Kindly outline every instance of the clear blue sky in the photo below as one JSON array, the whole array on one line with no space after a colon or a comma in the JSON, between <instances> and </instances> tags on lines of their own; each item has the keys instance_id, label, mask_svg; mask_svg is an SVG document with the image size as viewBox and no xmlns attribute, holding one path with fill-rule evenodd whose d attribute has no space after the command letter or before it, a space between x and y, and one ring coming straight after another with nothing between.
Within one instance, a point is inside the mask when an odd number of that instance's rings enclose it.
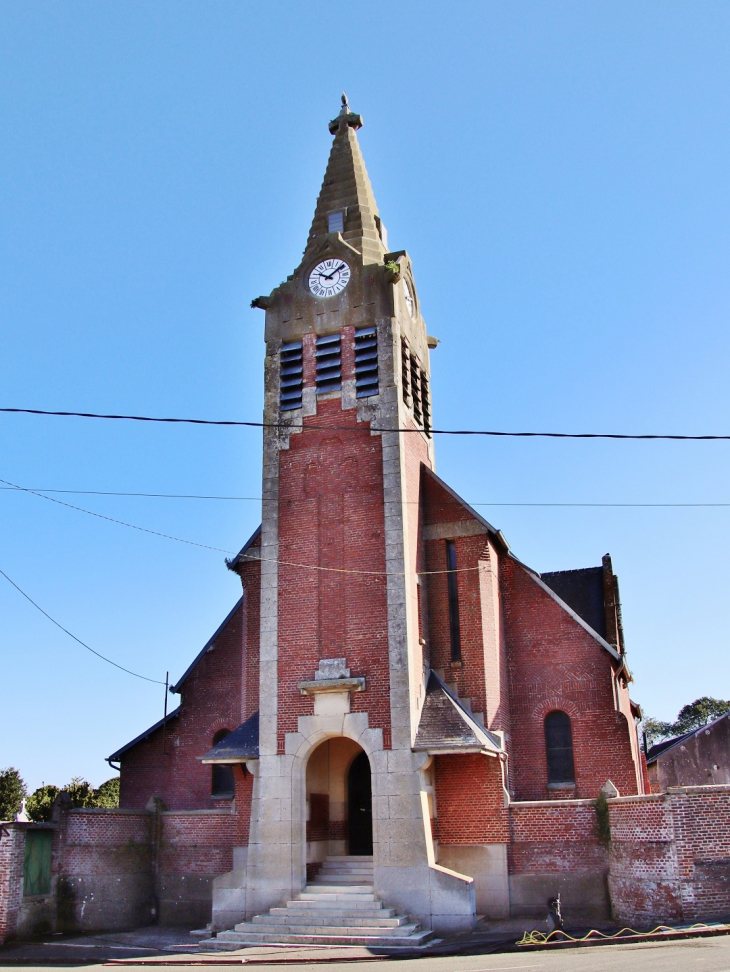
<instances>
[{"instance_id":1,"label":"clear blue sky","mask_svg":"<svg viewBox=\"0 0 730 972\"><path fill-rule=\"evenodd\" d=\"M262 401L263 317L248 301L276 286L300 260L329 149L328 120L336 113L342 88L366 121L360 139L391 245L411 253L428 330L443 342L432 355L434 420L437 427L583 431L728 433L730 277L730 6L723 2L309 2L4 2L0 40L0 406L260 420ZM649 713L667 719L700 694L730 697L726 580L730 509L625 509L482 506L480 510L505 533L517 555L540 571L596 565L609 550L620 578L634 697ZM97 650L152 678L178 678L239 596L239 583L217 553L145 535L25 494L1 491L0 566L54 617ZM111 774L103 758L162 716L163 690L114 670L59 632L0 577L0 766L16 764L32 786L82 775L97 785ZM259 432L0 415L0 477L29 487L259 496ZM438 439L438 473L473 503L730 502L730 444ZM66 496L71 503L159 531L235 552L259 522L257 503Z\"/></svg>"}]
</instances>

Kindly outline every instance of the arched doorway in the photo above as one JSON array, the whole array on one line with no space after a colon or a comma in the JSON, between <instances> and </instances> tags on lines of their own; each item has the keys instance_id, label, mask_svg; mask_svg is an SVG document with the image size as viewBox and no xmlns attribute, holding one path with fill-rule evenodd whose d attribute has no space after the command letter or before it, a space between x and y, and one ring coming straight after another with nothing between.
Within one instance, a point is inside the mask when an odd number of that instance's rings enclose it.
<instances>
[{"instance_id":1,"label":"arched doorway","mask_svg":"<svg viewBox=\"0 0 730 972\"><path fill-rule=\"evenodd\" d=\"M366 753L362 750L351 763L348 773L348 851L350 855L373 855L372 807L372 788L370 764Z\"/></svg>"},{"instance_id":2,"label":"arched doorway","mask_svg":"<svg viewBox=\"0 0 730 972\"><path fill-rule=\"evenodd\" d=\"M333 737L323 742L310 753L306 769L306 831L308 872L329 857L347 855L372 855L372 792L370 764L366 753L357 743L346 737Z\"/></svg>"}]
</instances>

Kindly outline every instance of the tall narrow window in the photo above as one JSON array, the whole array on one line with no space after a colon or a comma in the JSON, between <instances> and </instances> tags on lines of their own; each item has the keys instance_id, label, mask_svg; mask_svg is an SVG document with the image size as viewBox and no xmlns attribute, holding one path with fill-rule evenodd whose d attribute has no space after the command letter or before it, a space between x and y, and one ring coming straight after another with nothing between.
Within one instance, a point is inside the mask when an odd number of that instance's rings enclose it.
<instances>
[{"instance_id":1,"label":"tall narrow window","mask_svg":"<svg viewBox=\"0 0 730 972\"><path fill-rule=\"evenodd\" d=\"M461 647L458 590L457 566L455 542L447 539L446 544L447 584L449 615L449 622L451 649L451 662L461 662Z\"/></svg>"},{"instance_id":2,"label":"tall narrow window","mask_svg":"<svg viewBox=\"0 0 730 972\"><path fill-rule=\"evenodd\" d=\"M378 394L378 354L377 331L375 327L355 329L355 360L356 398L367 397Z\"/></svg>"},{"instance_id":3,"label":"tall narrow window","mask_svg":"<svg viewBox=\"0 0 730 972\"><path fill-rule=\"evenodd\" d=\"M291 342L282 345L280 359L280 407L281 411L301 408L302 404L303 370L302 342Z\"/></svg>"},{"instance_id":4,"label":"tall narrow window","mask_svg":"<svg viewBox=\"0 0 730 972\"><path fill-rule=\"evenodd\" d=\"M402 395L403 401L406 405L410 405L410 357L408 344L405 338L401 338L401 365Z\"/></svg>"},{"instance_id":5,"label":"tall narrow window","mask_svg":"<svg viewBox=\"0 0 730 972\"><path fill-rule=\"evenodd\" d=\"M421 394L421 399L423 418L423 424L424 430L429 437L431 433L431 411L429 387L429 382L426 373L422 371L420 376Z\"/></svg>"},{"instance_id":6,"label":"tall narrow window","mask_svg":"<svg viewBox=\"0 0 730 972\"><path fill-rule=\"evenodd\" d=\"M230 765L212 764L211 794L213 798L222 799L228 799L234 797L234 780L232 767ZM230 734L230 730L226 729L222 729L215 734L213 738L213 745L215 746Z\"/></svg>"},{"instance_id":7,"label":"tall narrow window","mask_svg":"<svg viewBox=\"0 0 730 972\"><path fill-rule=\"evenodd\" d=\"M329 392L341 390L341 375L342 371L341 356L341 339L340 334L317 337L315 350L316 366L316 389L318 394L323 394Z\"/></svg>"},{"instance_id":8,"label":"tall narrow window","mask_svg":"<svg viewBox=\"0 0 730 972\"><path fill-rule=\"evenodd\" d=\"M572 734L570 718L565 712L557 710L551 712L546 716L544 724L547 761L548 785L558 785L563 784L574 785L575 779Z\"/></svg>"},{"instance_id":9,"label":"tall narrow window","mask_svg":"<svg viewBox=\"0 0 730 972\"><path fill-rule=\"evenodd\" d=\"M422 421L422 408L420 378L420 369L418 360L414 355L410 355L410 369L411 391L413 415L416 422L420 425Z\"/></svg>"}]
</instances>

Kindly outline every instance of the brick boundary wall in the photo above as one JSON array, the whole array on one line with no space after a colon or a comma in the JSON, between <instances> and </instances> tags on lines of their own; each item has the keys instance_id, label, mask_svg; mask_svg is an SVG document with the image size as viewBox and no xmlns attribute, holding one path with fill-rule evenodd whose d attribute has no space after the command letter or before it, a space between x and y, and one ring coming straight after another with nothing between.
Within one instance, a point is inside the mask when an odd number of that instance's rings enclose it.
<instances>
[{"instance_id":1,"label":"brick boundary wall","mask_svg":"<svg viewBox=\"0 0 730 972\"><path fill-rule=\"evenodd\" d=\"M547 899L559 893L567 920L607 920L611 914L607 886L608 854L597 838L595 802L590 800L512 802L509 807L511 841L508 851L511 914L544 917L547 912Z\"/></svg>"},{"instance_id":2,"label":"brick boundary wall","mask_svg":"<svg viewBox=\"0 0 730 972\"><path fill-rule=\"evenodd\" d=\"M11 823L0 823L0 945L16 934L22 895L24 837L21 826Z\"/></svg>"},{"instance_id":3,"label":"brick boundary wall","mask_svg":"<svg viewBox=\"0 0 730 972\"><path fill-rule=\"evenodd\" d=\"M58 880L57 893L57 931L67 932L103 930L120 930L149 924L153 921L156 908L154 898L152 832L153 813L142 810L75 809L59 814Z\"/></svg>"},{"instance_id":4,"label":"brick boundary wall","mask_svg":"<svg viewBox=\"0 0 730 972\"><path fill-rule=\"evenodd\" d=\"M194 925L202 928L211 920L213 879L233 869L233 848L239 843L237 815L228 810L204 810L200 811L166 811L161 814L161 838L156 882L160 925Z\"/></svg>"},{"instance_id":5,"label":"brick boundary wall","mask_svg":"<svg viewBox=\"0 0 730 972\"><path fill-rule=\"evenodd\" d=\"M614 915L621 923L648 924L726 919L730 914L730 785L669 788L665 794L610 800L611 843L609 884Z\"/></svg>"},{"instance_id":6,"label":"brick boundary wall","mask_svg":"<svg viewBox=\"0 0 730 972\"><path fill-rule=\"evenodd\" d=\"M608 916L607 882L614 920L634 926L725 919L730 916L730 785L670 788L665 794L624 797L609 801L611 843L608 853L595 837L595 804L588 800L523 802L509 804L509 861L510 909L513 914L544 916L546 897L560 891L568 921ZM237 815L226 810L180 811L70 810L56 814L53 860L53 889L55 893L55 929L63 931L119 930L153 923L203 925L210 920L213 878L233 868L233 849L243 837ZM0 824L0 944L16 935L27 907L22 897L24 831L34 825L10 823Z\"/></svg>"},{"instance_id":7,"label":"brick boundary wall","mask_svg":"<svg viewBox=\"0 0 730 972\"><path fill-rule=\"evenodd\" d=\"M62 810L55 817L51 893L40 900L23 898L24 831L35 825L10 823L0 824L0 943L17 936L26 937L53 931L82 932L123 930L155 923L166 925L204 926L211 920L213 879L233 868L233 848L246 840L239 815L227 810L167 811L157 810L90 809ZM243 781L242 792L250 791L249 781Z\"/></svg>"}]
</instances>

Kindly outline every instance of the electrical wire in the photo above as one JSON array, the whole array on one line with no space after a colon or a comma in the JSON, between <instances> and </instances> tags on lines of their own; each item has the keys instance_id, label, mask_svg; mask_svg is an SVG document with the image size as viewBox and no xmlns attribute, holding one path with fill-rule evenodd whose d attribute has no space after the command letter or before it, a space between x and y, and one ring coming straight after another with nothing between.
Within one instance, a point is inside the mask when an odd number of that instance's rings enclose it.
<instances>
[{"instance_id":1,"label":"electrical wire","mask_svg":"<svg viewBox=\"0 0 730 972\"><path fill-rule=\"evenodd\" d=\"M157 531L136 525L83 508L74 505L44 494L35 490L20 486L0 478L0 482L11 488L27 493L57 504L110 522L153 535L198 547L228 554L233 554L233 551L204 544L170 535Z\"/></svg>"},{"instance_id":2,"label":"electrical wire","mask_svg":"<svg viewBox=\"0 0 730 972\"><path fill-rule=\"evenodd\" d=\"M469 502L474 507L596 508L730 508L730 502L704 503L614 503L580 502L487 502ZM36 488L25 488L34 493L46 493L153 498L237 501L278 502L278 498L267 499L260 496L235 496L192 494L181 494L88 490ZM0 489L4 490L21 489L25 487L2 485ZM404 501L409 505L420 505L420 500Z\"/></svg>"},{"instance_id":3,"label":"electrical wire","mask_svg":"<svg viewBox=\"0 0 730 972\"><path fill-rule=\"evenodd\" d=\"M633 434L617 433L576 433L554 432L513 432L489 430L463 430L429 429L429 433L435 435L483 436L500 437L579 439L652 440L701 441L730 441L730 435ZM209 426L224 426L262 428L277 428L285 431L302 427L281 423L269 423L229 420L217 420L113 414L17 408L0 408L0 413L15 413L36 415L161 423L189 424ZM423 432L417 428L382 428L368 425L365 431L370 432ZM361 431L352 427L320 426L307 423L306 429L318 429L328 431Z\"/></svg>"},{"instance_id":4,"label":"electrical wire","mask_svg":"<svg viewBox=\"0 0 730 972\"><path fill-rule=\"evenodd\" d=\"M27 493L79 512L85 513L110 522L159 537L239 557L246 560L266 562L282 566L344 574L374 576L405 576L406 571L386 571L340 568L294 562L241 553L196 542L143 527L70 504L34 490L14 484L1 478L0 483L19 491ZM421 576L436 574L468 572L481 570L481 566L473 567L416 572Z\"/></svg>"},{"instance_id":5,"label":"electrical wire","mask_svg":"<svg viewBox=\"0 0 730 972\"><path fill-rule=\"evenodd\" d=\"M140 679L156 684L165 685L166 683L159 680L147 677L126 668L113 661L92 648L62 625L49 614L0 568L0 574L25 598L42 614L56 626L71 638L94 655L118 669Z\"/></svg>"}]
</instances>

